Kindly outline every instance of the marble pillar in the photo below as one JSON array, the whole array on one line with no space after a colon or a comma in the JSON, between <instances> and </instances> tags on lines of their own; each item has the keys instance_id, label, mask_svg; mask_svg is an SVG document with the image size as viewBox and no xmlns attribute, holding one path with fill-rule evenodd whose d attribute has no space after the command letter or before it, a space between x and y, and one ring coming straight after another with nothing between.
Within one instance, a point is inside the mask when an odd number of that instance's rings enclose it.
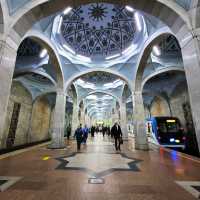
<instances>
[{"instance_id":1,"label":"marble pillar","mask_svg":"<svg viewBox=\"0 0 200 200\"><path fill-rule=\"evenodd\" d=\"M115 123L115 122L119 122L119 116L117 108L115 107L112 112L112 125L116 124Z\"/></svg>"},{"instance_id":2,"label":"marble pillar","mask_svg":"<svg viewBox=\"0 0 200 200\"><path fill-rule=\"evenodd\" d=\"M73 98L73 106L72 121L72 130L71 135L73 136L75 132L75 131L79 125L78 112L78 108L77 99L75 98Z\"/></svg>"},{"instance_id":3,"label":"marble pillar","mask_svg":"<svg viewBox=\"0 0 200 200\"><path fill-rule=\"evenodd\" d=\"M57 91L56 101L54 113L53 122L52 130L51 141L52 139L50 146L48 147L54 149L65 148L64 132L65 128L65 119L66 95L63 91Z\"/></svg>"},{"instance_id":4,"label":"marble pillar","mask_svg":"<svg viewBox=\"0 0 200 200\"><path fill-rule=\"evenodd\" d=\"M17 53L15 49L4 41L0 41L0 97L1 95L0 102L0 114L1 112L0 119L0 148L1 148L3 144L3 140L2 138L4 137L3 133L6 115L7 113L7 108L10 94L10 90L11 88L13 75L15 66L16 58Z\"/></svg>"},{"instance_id":5,"label":"marble pillar","mask_svg":"<svg viewBox=\"0 0 200 200\"><path fill-rule=\"evenodd\" d=\"M141 91L136 91L138 92L134 92L133 96L133 100L134 118L134 125L135 143L135 148L139 150L147 150L149 149L148 144L148 142L145 127L145 114L143 102L142 93Z\"/></svg>"},{"instance_id":6,"label":"marble pillar","mask_svg":"<svg viewBox=\"0 0 200 200\"><path fill-rule=\"evenodd\" d=\"M199 79L200 73L200 39L199 41L200 35L200 30L197 36L193 35L192 35L190 39L188 38L189 41L181 47L182 51L183 60L186 77L188 86L188 90L190 99L190 103L192 112L194 125L198 144L199 149L200 151L200 77Z\"/></svg>"},{"instance_id":7,"label":"marble pillar","mask_svg":"<svg viewBox=\"0 0 200 200\"><path fill-rule=\"evenodd\" d=\"M83 128L85 124L85 112L83 107L81 107L80 110L80 122L82 125Z\"/></svg>"},{"instance_id":8,"label":"marble pillar","mask_svg":"<svg viewBox=\"0 0 200 200\"><path fill-rule=\"evenodd\" d=\"M87 126L88 127L92 126L91 125L91 120L89 116L87 115L89 114L85 114L85 123Z\"/></svg>"},{"instance_id":9,"label":"marble pillar","mask_svg":"<svg viewBox=\"0 0 200 200\"><path fill-rule=\"evenodd\" d=\"M120 123L123 135L124 140L128 140L128 136L127 123L126 108L126 102L124 102L123 99L120 103Z\"/></svg>"}]
</instances>

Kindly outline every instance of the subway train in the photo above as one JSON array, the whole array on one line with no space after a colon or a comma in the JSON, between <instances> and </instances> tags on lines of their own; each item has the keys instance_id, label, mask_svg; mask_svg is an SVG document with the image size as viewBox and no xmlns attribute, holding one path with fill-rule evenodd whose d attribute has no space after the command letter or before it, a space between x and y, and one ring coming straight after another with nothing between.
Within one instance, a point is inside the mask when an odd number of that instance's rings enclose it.
<instances>
[{"instance_id":1,"label":"subway train","mask_svg":"<svg viewBox=\"0 0 200 200\"><path fill-rule=\"evenodd\" d=\"M186 139L186 137L184 133L184 129L182 127L179 119L175 117L152 117L146 120L146 127L147 133L150 139L150 142L166 147L176 148L180 148L185 149Z\"/></svg>"}]
</instances>

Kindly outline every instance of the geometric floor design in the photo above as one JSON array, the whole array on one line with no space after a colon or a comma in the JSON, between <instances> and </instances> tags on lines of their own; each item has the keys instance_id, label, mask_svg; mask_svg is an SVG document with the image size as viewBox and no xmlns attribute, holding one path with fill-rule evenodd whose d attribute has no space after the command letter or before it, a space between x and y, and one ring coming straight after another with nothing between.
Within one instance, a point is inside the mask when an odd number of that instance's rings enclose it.
<instances>
[{"instance_id":1,"label":"geometric floor design","mask_svg":"<svg viewBox=\"0 0 200 200\"><path fill-rule=\"evenodd\" d=\"M0 176L0 192L2 192L6 190L17 182L22 178L20 177L12 177L4 176Z\"/></svg>"},{"instance_id":2,"label":"geometric floor design","mask_svg":"<svg viewBox=\"0 0 200 200\"><path fill-rule=\"evenodd\" d=\"M200 199L200 182L196 181L175 181L176 183L190 193L195 197L198 199Z\"/></svg>"},{"instance_id":3,"label":"geometric floor design","mask_svg":"<svg viewBox=\"0 0 200 200\"><path fill-rule=\"evenodd\" d=\"M104 137L100 134L95 136L95 138L89 138L87 145L81 145L81 152L77 152L75 140L66 141L67 150L50 150L45 147L39 147L33 151L29 151L9 158L0 160L0 176L0 185L1 189L0 196L0 200L80 200L168 200L193 200L197 199L200 193L200 172L199 174L200 164L199 159L191 160L184 155L184 157L177 155L176 157L169 152L162 149L154 149L152 146L152 151L140 151L134 149L134 139L131 138L122 145L120 154L115 151L114 141L109 137ZM12 178L12 184L17 181L15 177L24 177L19 181L10 187L11 183Z\"/></svg>"},{"instance_id":4,"label":"geometric floor design","mask_svg":"<svg viewBox=\"0 0 200 200\"><path fill-rule=\"evenodd\" d=\"M97 178L101 178L106 176L116 171L128 171L139 172L140 170L137 165L137 164L142 161L134 158L129 158L126 154L122 153L74 153L68 156L57 158L57 160L61 162L60 163L58 167L55 169L64 170L76 170L85 171L90 177Z\"/></svg>"}]
</instances>

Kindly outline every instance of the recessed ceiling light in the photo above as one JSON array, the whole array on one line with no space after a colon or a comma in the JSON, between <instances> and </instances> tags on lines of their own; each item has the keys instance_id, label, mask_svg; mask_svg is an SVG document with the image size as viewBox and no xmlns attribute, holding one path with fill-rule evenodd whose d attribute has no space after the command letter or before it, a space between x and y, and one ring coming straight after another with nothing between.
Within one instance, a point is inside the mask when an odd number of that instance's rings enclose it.
<instances>
[{"instance_id":1,"label":"recessed ceiling light","mask_svg":"<svg viewBox=\"0 0 200 200\"><path fill-rule=\"evenodd\" d=\"M58 27L58 33L61 33L61 28L63 20L63 17L61 15Z\"/></svg>"},{"instance_id":2,"label":"recessed ceiling light","mask_svg":"<svg viewBox=\"0 0 200 200\"><path fill-rule=\"evenodd\" d=\"M137 30L140 31L142 30L142 27L140 17L138 13L139 12L135 12L134 16L135 18Z\"/></svg>"},{"instance_id":3,"label":"recessed ceiling light","mask_svg":"<svg viewBox=\"0 0 200 200\"><path fill-rule=\"evenodd\" d=\"M72 9L72 7L67 7L63 12L64 15L67 15Z\"/></svg>"},{"instance_id":4,"label":"recessed ceiling light","mask_svg":"<svg viewBox=\"0 0 200 200\"><path fill-rule=\"evenodd\" d=\"M42 49L39 56L41 57L39 58L44 58L47 54L47 50L46 49Z\"/></svg>"},{"instance_id":5,"label":"recessed ceiling light","mask_svg":"<svg viewBox=\"0 0 200 200\"><path fill-rule=\"evenodd\" d=\"M162 55L161 54L161 51L159 47L158 46L154 46L153 49L154 53L158 56Z\"/></svg>"},{"instance_id":6,"label":"recessed ceiling light","mask_svg":"<svg viewBox=\"0 0 200 200\"><path fill-rule=\"evenodd\" d=\"M104 59L109 60L120 56L120 54L114 54L116 55L109 56Z\"/></svg>"},{"instance_id":7,"label":"recessed ceiling light","mask_svg":"<svg viewBox=\"0 0 200 200\"><path fill-rule=\"evenodd\" d=\"M74 52L70 47L65 44L63 46L65 49L73 54L75 54L75 50Z\"/></svg>"},{"instance_id":8,"label":"recessed ceiling light","mask_svg":"<svg viewBox=\"0 0 200 200\"><path fill-rule=\"evenodd\" d=\"M124 7L130 12L134 12L134 10L130 5L129 7L128 5Z\"/></svg>"},{"instance_id":9,"label":"recessed ceiling light","mask_svg":"<svg viewBox=\"0 0 200 200\"><path fill-rule=\"evenodd\" d=\"M82 61L91 62L91 58L85 56L79 55L75 56L80 59Z\"/></svg>"}]
</instances>

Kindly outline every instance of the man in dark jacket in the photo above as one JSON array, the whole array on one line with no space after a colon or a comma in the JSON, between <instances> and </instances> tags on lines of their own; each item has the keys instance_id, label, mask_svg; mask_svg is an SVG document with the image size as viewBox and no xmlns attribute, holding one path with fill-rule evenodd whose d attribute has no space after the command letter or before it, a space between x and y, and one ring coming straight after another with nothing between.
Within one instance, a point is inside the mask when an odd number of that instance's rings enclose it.
<instances>
[{"instance_id":1,"label":"man in dark jacket","mask_svg":"<svg viewBox=\"0 0 200 200\"><path fill-rule=\"evenodd\" d=\"M95 126L92 126L91 129L91 136L94 137L95 130Z\"/></svg>"},{"instance_id":2,"label":"man in dark jacket","mask_svg":"<svg viewBox=\"0 0 200 200\"><path fill-rule=\"evenodd\" d=\"M111 133L114 137L115 141L115 146L117 152L118 150L121 151L120 146L122 138L122 133L121 128L117 122L116 122L112 128L111 129Z\"/></svg>"},{"instance_id":3,"label":"man in dark jacket","mask_svg":"<svg viewBox=\"0 0 200 200\"><path fill-rule=\"evenodd\" d=\"M67 128L67 139L69 140L70 139L71 131L71 124L69 124Z\"/></svg>"},{"instance_id":4,"label":"man in dark jacket","mask_svg":"<svg viewBox=\"0 0 200 200\"><path fill-rule=\"evenodd\" d=\"M75 139L76 137L77 145L77 150L79 151L81 149L81 145L83 138L83 133L84 135L81 123L80 125L76 130L74 136Z\"/></svg>"}]
</instances>

